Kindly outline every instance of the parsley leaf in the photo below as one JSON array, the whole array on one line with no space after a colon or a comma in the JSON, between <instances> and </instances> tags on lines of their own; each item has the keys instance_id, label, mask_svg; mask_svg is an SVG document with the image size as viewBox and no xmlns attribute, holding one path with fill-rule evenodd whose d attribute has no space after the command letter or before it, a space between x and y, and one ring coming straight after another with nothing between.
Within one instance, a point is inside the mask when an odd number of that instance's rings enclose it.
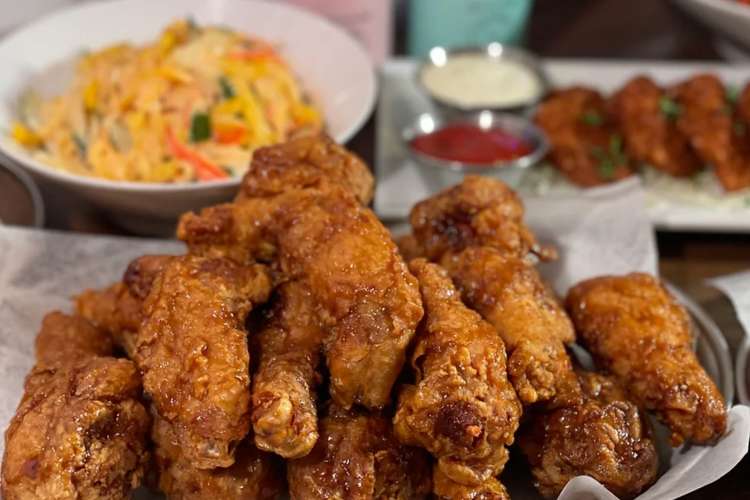
<instances>
[{"instance_id":1,"label":"parsley leaf","mask_svg":"<svg viewBox=\"0 0 750 500\"><path fill-rule=\"evenodd\" d=\"M596 111L590 110L585 112L581 116L581 121L586 124L592 126L598 126L602 125L603 121L604 121L602 115Z\"/></svg>"},{"instance_id":2,"label":"parsley leaf","mask_svg":"<svg viewBox=\"0 0 750 500\"><path fill-rule=\"evenodd\" d=\"M234 97L235 93L233 88L229 80L224 76L219 77L219 83L221 90L222 96L227 99Z\"/></svg>"},{"instance_id":3,"label":"parsley leaf","mask_svg":"<svg viewBox=\"0 0 750 500\"><path fill-rule=\"evenodd\" d=\"M681 107L678 103L666 96L662 96L659 101L659 105L660 111L664 114L666 118L670 120L674 120L678 118L682 111Z\"/></svg>"},{"instance_id":4,"label":"parsley leaf","mask_svg":"<svg viewBox=\"0 0 750 500\"><path fill-rule=\"evenodd\" d=\"M209 115L205 113L195 113L192 117L190 132L190 140L192 143L205 141L211 137L211 124Z\"/></svg>"}]
</instances>

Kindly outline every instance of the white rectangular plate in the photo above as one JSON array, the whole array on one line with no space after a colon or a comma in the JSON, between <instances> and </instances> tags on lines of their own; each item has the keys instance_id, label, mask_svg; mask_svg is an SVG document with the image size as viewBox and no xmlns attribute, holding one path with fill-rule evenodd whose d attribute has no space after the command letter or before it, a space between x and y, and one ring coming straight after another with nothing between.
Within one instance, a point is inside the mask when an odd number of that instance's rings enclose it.
<instances>
[{"instance_id":1,"label":"white rectangular plate","mask_svg":"<svg viewBox=\"0 0 750 500\"><path fill-rule=\"evenodd\" d=\"M401 139L401 131L420 113L434 110L428 98L418 89L414 76L417 62L404 59L395 59L383 64L381 78L382 85L378 105L375 169L378 186L374 203L375 210L381 218L395 221L404 219L414 203L430 195L434 190L422 170L410 160ZM711 173L703 173L693 179L675 180L663 176L645 179L649 216L658 230L675 231L750 232L750 190L726 196L722 194ZM750 80L750 66L740 66L717 63L693 63L650 61L617 61L570 59L544 60L544 66L553 87L583 85L595 88L606 94L610 93L638 74L647 74L662 84L668 85L702 72L716 73L726 85L740 87ZM538 181L521 184L520 193L569 192L581 189L556 178L540 185Z\"/></svg>"}]
</instances>

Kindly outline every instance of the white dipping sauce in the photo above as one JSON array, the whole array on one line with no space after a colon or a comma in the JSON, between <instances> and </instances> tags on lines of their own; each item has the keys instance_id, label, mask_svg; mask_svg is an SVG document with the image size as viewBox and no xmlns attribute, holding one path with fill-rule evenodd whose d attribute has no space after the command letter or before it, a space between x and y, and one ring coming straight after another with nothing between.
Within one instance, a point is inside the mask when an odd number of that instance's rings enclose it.
<instances>
[{"instance_id":1,"label":"white dipping sauce","mask_svg":"<svg viewBox=\"0 0 750 500\"><path fill-rule=\"evenodd\" d=\"M527 66L518 61L502 58L496 59L490 58L483 54L456 54L450 56L443 65L426 67L421 73L421 80L423 84L433 96L440 100L449 102L461 108L500 107L510 107L525 104L537 98L542 90L542 84L537 74Z\"/></svg>"}]
</instances>

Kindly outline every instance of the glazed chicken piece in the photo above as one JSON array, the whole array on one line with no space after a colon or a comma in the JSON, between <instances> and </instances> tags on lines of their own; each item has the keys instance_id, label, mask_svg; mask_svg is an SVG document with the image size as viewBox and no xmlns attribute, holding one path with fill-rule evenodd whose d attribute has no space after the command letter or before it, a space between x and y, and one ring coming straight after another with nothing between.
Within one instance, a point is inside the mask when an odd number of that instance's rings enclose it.
<instances>
[{"instance_id":1,"label":"glazed chicken piece","mask_svg":"<svg viewBox=\"0 0 750 500\"><path fill-rule=\"evenodd\" d=\"M555 167L571 181L579 186L590 187L622 179L633 173L631 163L623 150L622 139L615 127L614 121L608 113L605 99L596 91L582 87L574 87L554 92L540 104L534 121L547 134L551 147L550 158Z\"/></svg>"},{"instance_id":2,"label":"glazed chicken piece","mask_svg":"<svg viewBox=\"0 0 750 500\"><path fill-rule=\"evenodd\" d=\"M472 247L454 255L447 255L441 262L461 292L464 302L493 326L505 343L508 353L508 375L521 401L526 406L539 401L555 405L563 404L567 398L576 398L578 393L577 383L565 345L574 342L574 333L572 324L550 289L544 284L536 269L516 256L502 254L489 247Z\"/></svg>"},{"instance_id":3,"label":"glazed chicken piece","mask_svg":"<svg viewBox=\"0 0 750 500\"><path fill-rule=\"evenodd\" d=\"M492 178L470 175L463 178L462 183L438 193L418 203L412 208L409 219L414 233L414 241L404 240L408 245L406 252L412 251L431 260L437 260L448 251L457 252L472 246L486 246L524 258L531 252L543 260L552 260L557 257L554 249L540 245L523 221L524 211L520 198L505 184Z\"/></svg>"},{"instance_id":4,"label":"glazed chicken piece","mask_svg":"<svg viewBox=\"0 0 750 500\"><path fill-rule=\"evenodd\" d=\"M431 484L429 459L422 450L402 445L394 438L389 420L382 416L347 410L331 405L328 410L328 415L320 421L320 438L311 453L303 458L288 461L287 466L290 495L293 500L337 499L360 500L407 500L427 497L431 489Z\"/></svg>"},{"instance_id":5,"label":"glazed chicken piece","mask_svg":"<svg viewBox=\"0 0 750 500\"><path fill-rule=\"evenodd\" d=\"M143 317L142 310L143 303L156 277L166 266L172 257L167 255L146 255L136 259L129 264L122 281L114 284L104 290L87 290L76 297L76 312L99 328L107 332L131 360L135 355L135 349L137 332Z\"/></svg>"},{"instance_id":6,"label":"glazed chicken piece","mask_svg":"<svg viewBox=\"0 0 750 500\"><path fill-rule=\"evenodd\" d=\"M448 500L509 500L510 497L506 489L503 485L497 478L491 477L487 479L478 485L469 486L464 484L456 483L449 478L436 466L433 473L433 493L436 498Z\"/></svg>"},{"instance_id":7,"label":"glazed chicken piece","mask_svg":"<svg viewBox=\"0 0 750 500\"><path fill-rule=\"evenodd\" d=\"M264 265L243 266L226 259L183 256L172 258L155 280L143 306L144 319L138 332L135 358L143 375L144 388L159 416L172 425L187 458L197 469L232 466L234 448L250 429L250 371L245 318L252 307L267 300L271 284Z\"/></svg>"},{"instance_id":8,"label":"glazed chicken piece","mask_svg":"<svg viewBox=\"0 0 750 500\"><path fill-rule=\"evenodd\" d=\"M667 96L665 91L646 76L639 76L632 79L610 99L610 103L623 137L626 153L635 161L646 163L673 176L684 177L692 175L702 168L703 164L696 155L687 136L675 126L679 108Z\"/></svg>"},{"instance_id":9,"label":"glazed chicken piece","mask_svg":"<svg viewBox=\"0 0 750 500\"><path fill-rule=\"evenodd\" d=\"M600 368L613 374L632 396L639 407L655 412L657 416L671 431L672 444L676 446L685 441L701 444L715 442L726 431L726 406L722 396L699 362L691 346L692 335L689 316L655 277L645 274L636 273L624 276L612 276L590 279L575 286L568 293L567 306L581 340Z\"/></svg>"},{"instance_id":10,"label":"glazed chicken piece","mask_svg":"<svg viewBox=\"0 0 750 500\"><path fill-rule=\"evenodd\" d=\"M529 461L537 489L546 498L556 498L570 479L580 475L587 475L597 480L619 498L633 498L655 481L658 468L658 456L652 439L649 422L636 405L628 400L623 390L610 377L580 370L577 374L581 383L583 397L580 403L547 412L538 411L522 426L519 438L519 445Z\"/></svg>"},{"instance_id":11,"label":"glazed chicken piece","mask_svg":"<svg viewBox=\"0 0 750 500\"><path fill-rule=\"evenodd\" d=\"M128 498L133 490L140 485L149 456L146 443L150 420L148 414L139 401L141 382L135 365L129 361L107 357L111 352L112 341L84 319L55 312L46 316L36 344L37 364L26 379L23 397L5 435L5 451L2 467L2 497L8 500L74 498L83 500Z\"/></svg>"},{"instance_id":12,"label":"glazed chicken piece","mask_svg":"<svg viewBox=\"0 0 750 500\"><path fill-rule=\"evenodd\" d=\"M712 166L717 177L726 191L733 191L750 187L750 139L746 130L748 125L741 98L739 108L735 111L732 104L727 100L725 87L715 75L698 75L676 86L671 93L680 110L677 126L690 140L692 146L703 162Z\"/></svg>"},{"instance_id":13,"label":"glazed chicken piece","mask_svg":"<svg viewBox=\"0 0 750 500\"><path fill-rule=\"evenodd\" d=\"M259 356L259 364L253 379L253 402L252 419L256 444L260 449L273 452L286 458L297 458L308 454L318 439L316 407L314 392L320 377L317 371L320 360L324 334L310 289L302 282L295 281L283 284L276 290L272 306L255 338L256 350Z\"/></svg>"},{"instance_id":14,"label":"glazed chicken piece","mask_svg":"<svg viewBox=\"0 0 750 500\"><path fill-rule=\"evenodd\" d=\"M285 490L284 469L282 461L274 455L260 451L253 445L252 438L242 440L235 450L235 463L229 467L208 470L195 468L183 454L179 441L173 431L172 426L156 415L151 437L156 445L155 455L159 489L171 500L235 499L240 500L270 500L279 498Z\"/></svg>"},{"instance_id":15,"label":"glazed chicken piece","mask_svg":"<svg viewBox=\"0 0 750 500\"><path fill-rule=\"evenodd\" d=\"M427 449L438 459L437 467L454 482L466 485L478 485L500 473L508 458L507 446L511 445L521 414L521 406L507 377L505 346L495 330L476 313L464 306L458 293L443 269L422 259L411 261L410 268L419 281L425 310L425 317L418 333L411 360L415 375L415 384L406 386L401 390L394 422L394 433L402 443Z\"/></svg>"},{"instance_id":16,"label":"glazed chicken piece","mask_svg":"<svg viewBox=\"0 0 750 500\"><path fill-rule=\"evenodd\" d=\"M416 280L409 273L388 232L372 211L360 205L369 195L369 174L360 162L351 159L346 151L322 139L300 141L258 150L243 181L242 192L234 203L203 210L200 215L190 214L182 218L178 232L194 254L225 255L241 262L256 258L270 262L280 280L303 280L307 282L317 305L326 336L324 344L332 398L346 408L356 403L371 408L379 408L389 403L391 388L404 363L406 349L422 313Z\"/></svg>"},{"instance_id":17,"label":"glazed chicken piece","mask_svg":"<svg viewBox=\"0 0 750 500\"><path fill-rule=\"evenodd\" d=\"M395 242L405 262L409 262L414 259L425 257L425 251L421 246L413 234L408 234L395 238Z\"/></svg>"}]
</instances>

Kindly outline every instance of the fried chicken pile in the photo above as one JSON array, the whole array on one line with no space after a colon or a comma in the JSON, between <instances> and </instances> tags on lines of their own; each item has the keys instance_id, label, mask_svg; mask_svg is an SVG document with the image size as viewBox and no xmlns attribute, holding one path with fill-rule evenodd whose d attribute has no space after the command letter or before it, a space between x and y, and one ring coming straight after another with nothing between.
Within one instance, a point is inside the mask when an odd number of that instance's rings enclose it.
<instances>
[{"instance_id":1,"label":"fried chicken pile","mask_svg":"<svg viewBox=\"0 0 750 500\"><path fill-rule=\"evenodd\" d=\"M700 74L669 88L662 88L647 76L638 76L630 80L607 100L594 90L578 87L556 91L542 103L535 118L536 122L549 136L552 147L550 158L555 167L574 183L583 186L592 186L620 179L640 164L648 165L675 177L688 177L710 165L724 190L730 192L750 187L750 91L750 85L735 99L715 75Z\"/></svg>"},{"instance_id":2,"label":"fried chicken pile","mask_svg":"<svg viewBox=\"0 0 750 500\"><path fill-rule=\"evenodd\" d=\"M76 298L76 314L49 313L36 340L36 364L27 378L21 403L8 429L2 467L2 495L8 499L128 499L140 485L159 491L171 499L274 499L289 494L292 499L509 499L500 477L517 438L542 496L555 497L572 477L589 474L622 498L635 496L655 481L659 463L644 411L652 411L671 428L675 442L713 443L725 430L725 403L690 349L688 316L655 278L638 275L590 280L575 287L567 298L568 313L535 268L540 261L556 259L556 250L540 244L524 222L524 207L515 193L499 181L475 176L414 206L410 217L413 233L396 242L366 205L372 198L372 179L364 163L323 137L299 139L257 151L235 201L182 216L177 233L189 248L184 256L150 255L133 260L120 281L102 290L86 290ZM602 372L585 371L568 352L578 333Z\"/></svg>"}]
</instances>

